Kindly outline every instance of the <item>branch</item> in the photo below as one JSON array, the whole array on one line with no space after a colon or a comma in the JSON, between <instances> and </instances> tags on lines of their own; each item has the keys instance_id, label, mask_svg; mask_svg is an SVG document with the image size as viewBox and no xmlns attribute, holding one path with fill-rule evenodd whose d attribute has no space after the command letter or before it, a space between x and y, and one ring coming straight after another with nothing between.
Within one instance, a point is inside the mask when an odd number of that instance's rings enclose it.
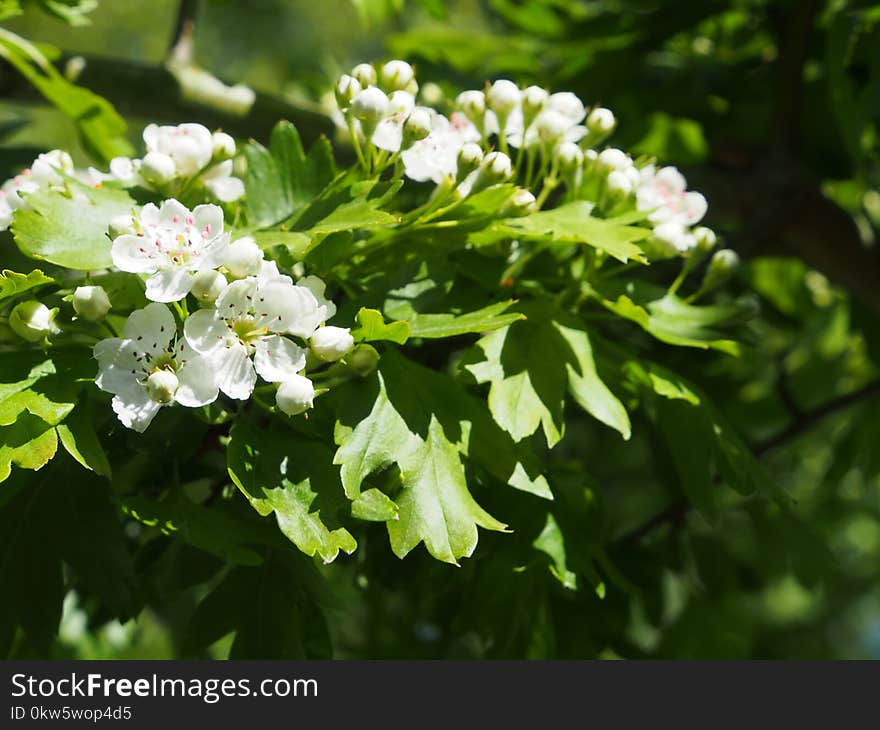
<instances>
[{"instance_id":1,"label":"branch","mask_svg":"<svg viewBox=\"0 0 880 730\"><path fill-rule=\"evenodd\" d=\"M802 435L827 417L836 413L880 395L880 378L858 390L831 400L827 403L812 410L802 411L792 424L771 438L755 445L752 449L757 457L762 457ZM633 544L638 542L656 529L665 525L681 526L692 505L682 498L675 501L669 506L640 526L628 533L619 540L623 543Z\"/></svg>"}]
</instances>

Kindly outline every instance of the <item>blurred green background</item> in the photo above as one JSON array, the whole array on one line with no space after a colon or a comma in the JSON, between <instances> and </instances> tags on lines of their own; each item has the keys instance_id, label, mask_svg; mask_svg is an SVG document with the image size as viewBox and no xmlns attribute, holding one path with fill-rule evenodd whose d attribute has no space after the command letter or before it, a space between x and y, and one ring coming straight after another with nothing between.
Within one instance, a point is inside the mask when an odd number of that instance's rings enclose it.
<instances>
[{"instance_id":1,"label":"blurred green background","mask_svg":"<svg viewBox=\"0 0 880 730\"><path fill-rule=\"evenodd\" d=\"M670 501L648 423L635 424L635 439L626 445L610 437L577 440L578 420L556 458L559 473L587 462L604 510L608 563L621 573L607 596L568 596L520 582L503 595L457 591L480 576L491 576L493 557L503 553L505 536L481 535L480 549L446 590L447 569L414 555L401 564L387 555L369 591L355 592L352 586L367 579L354 561L325 571L339 596L329 611L338 656L484 656L839 657L880 658L880 401L875 395L880 359L880 142L880 3L845 0L774 2L763 0L462 0L458 2L389 0L255 1L102 0L84 25L74 27L33 7L3 25L17 34L61 49L60 65L78 54L87 60L79 82L105 95L127 119L134 143L147 121L198 121L260 138L279 116L288 116L309 136L334 130L323 118L334 79L358 61L402 57L416 64L423 91L440 100L499 76L577 93L587 102L610 106L621 122L612 144L679 166L711 203L707 222L747 261L730 295L753 291L762 315L747 326L745 355L740 359L671 354L669 365L701 383L763 457L778 487L794 497L798 519L761 500L731 503L719 525L710 525ZM176 633L204 588L196 586L124 625L102 622L69 594L55 654L61 658L176 656ZM43 103L5 66L0 72L0 168L9 175L40 150L65 146L87 161L71 121ZM179 37L181 16L192 21L192 62L231 84L246 83L259 93L246 118L180 102L174 81L160 69ZM490 650L477 626L493 626L496 642ZM364 555L376 561L382 545L367 545ZM534 601L532 609L521 612L516 601ZM210 654L225 656L223 641Z\"/></svg>"}]
</instances>

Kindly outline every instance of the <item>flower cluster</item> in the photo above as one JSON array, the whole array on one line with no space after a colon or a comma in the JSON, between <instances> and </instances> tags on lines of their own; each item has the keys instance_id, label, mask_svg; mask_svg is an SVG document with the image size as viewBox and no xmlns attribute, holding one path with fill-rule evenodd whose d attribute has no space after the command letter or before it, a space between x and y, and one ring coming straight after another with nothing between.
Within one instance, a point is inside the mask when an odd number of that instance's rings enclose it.
<instances>
[{"instance_id":1,"label":"flower cluster","mask_svg":"<svg viewBox=\"0 0 880 730\"><path fill-rule=\"evenodd\" d=\"M72 175L74 171L73 162L68 154L60 150L52 150L37 157L30 166L0 186L0 231L5 230L10 226L15 209L27 209L27 196L43 188L64 188L64 175Z\"/></svg>"},{"instance_id":2,"label":"flower cluster","mask_svg":"<svg viewBox=\"0 0 880 730\"><path fill-rule=\"evenodd\" d=\"M89 168L89 181L95 184L113 180L125 187L137 186L162 192L182 188L192 182L202 185L221 202L232 202L244 195L244 186L241 180L233 175L233 158L236 151L235 140L224 132L211 132L201 124L187 123L175 126L150 124L143 131L146 154L142 159L118 157L111 160L108 173Z\"/></svg>"},{"instance_id":3,"label":"flower cluster","mask_svg":"<svg viewBox=\"0 0 880 730\"><path fill-rule=\"evenodd\" d=\"M684 177L673 167L658 167L647 159L634 160L620 149L602 146L618 125L612 110L599 106L589 108L573 92L551 92L537 85L523 88L504 78L487 84L483 90L466 90L457 95L447 115L417 102L418 85L412 66L396 59L378 68L361 63L338 80L335 96L351 133L362 165L373 174L395 164L409 180L434 183L463 198L497 182L513 181L523 185L512 197L507 214L522 215L543 204L555 190L564 200L587 199L595 205L595 214L610 216L635 211L645 212L644 223L651 226L656 249L674 254L685 254L698 245L711 248L716 240L711 230L697 226L707 211L706 199L698 192L688 191Z\"/></svg>"},{"instance_id":4,"label":"flower cluster","mask_svg":"<svg viewBox=\"0 0 880 730\"><path fill-rule=\"evenodd\" d=\"M311 408L316 389L304 372L311 359L315 365L343 358L354 345L348 329L324 325L336 312L335 305L324 297L325 284L316 277L305 277L295 283L272 263L250 236L232 242L224 230L223 209L211 204L200 205L191 211L173 198L157 206L150 203L134 213L128 221L118 221L111 251L114 264L119 270L147 276L145 294L152 303L128 317L122 337L102 340L93 349L100 368L97 386L113 394L113 407L124 426L143 432L161 408L176 403L190 408L209 405L221 394L243 401L251 396L259 378L277 385L276 406L291 416ZM186 300L191 294L201 308L189 315ZM95 297L91 290L81 296L91 302Z\"/></svg>"}]
</instances>

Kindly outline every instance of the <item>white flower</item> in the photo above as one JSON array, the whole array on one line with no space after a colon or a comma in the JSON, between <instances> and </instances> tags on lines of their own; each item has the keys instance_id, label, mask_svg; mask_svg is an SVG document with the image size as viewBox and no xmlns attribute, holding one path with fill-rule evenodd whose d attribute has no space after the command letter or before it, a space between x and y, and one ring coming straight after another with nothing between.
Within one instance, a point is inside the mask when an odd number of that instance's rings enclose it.
<instances>
[{"instance_id":1,"label":"white flower","mask_svg":"<svg viewBox=\"0 0 880 730\"><path fill-rule=\"evenodd\" d=\"M236 145L235 141L229 134L219 131L212 133L212 149L214 158L230 158L234 156L236 152Z\"/></svg>"},{"instance_id":2,"label":"white flower","mask_svg":"<svg viewBox=\"0 0 880 730\"><path fill-rule=\"evenodd\" d=\"M486 100L488 107L500 117L507 117L520 103L521 97L521 93L516 84L509 80L502 79L494 82L490 87L486 95Z\"/></svg>"},{"instance_id":3,"label":"white flower","mask_svg":"<svg viewBox=\"0 0 880 730\"><path fill-rule=\"evenodd\" d=\"M74 292L72 300L73 307L78 316L90 321L97 321L104 318L111 309L111 304L108 295L102 286L79 286Z\"/></svg>"},{"instance_id":4,"label":"white flower","mask_svg":"<svg viewBox=\"0 0 880 730\"><path fill-rule=\"evenodd\" d=\"M27 209L27 196L42 188L53 188L63 186L64 178L62 174L72 175L74 171L72 161L68 153L58 150L53 150L39 155L28 168L24 169L21 173L6 181L0 187L0 231L5 230L11 224L14 211L18 209Z\"/></svg>"},{"instance_id":5,"label":"white flower","mask_svg":"<svg viewBox=\"0 0 880 730\"><path fill-rule=\"evenodd\" d=\"M425 138L415 143L401 154L406 176L413 180L421 182L430 180L439 184L446 176L456 176L459 152L467 142L480 142L481 134L463 113L455 112L448 118L430 110L432 118L431 133Z\"/></svg>"},{"instance_id":6,"label":"white flower","mask_svg":"<svg viewBox=\"0 0 880 730\"><path fill-rule=\"evenodd\" d=\"M612 111L606 108L600 107L595 107L586 118L586 126L591 133L598 135L605 135L609 134L613 131L616 124L616 120Z\"/></svg>"},{"instance_id":7,"label":"white flower","mask_svg":"<svg viewBox=\"0 0 880 730\"><path fill-rule=\"evenodd\" d=\"M368 126L374 126L389 113L390 103L388 96L380 89L374 86L368 86L355 96L351 103L351 109L354 116Z\"/></svg>"},{"instance_id":8,"label":"white flower","mask_svg":"<svg viewBox=\"0 0 880 730\"><path fill-rule=\"evenodd\" d=\"M525 117L523 108L519 107L512 112L506 126L507 141L510 145L518 148L523 145L531 147L541 141L548 145L565 142L577 142L585 136L587 130L581 123L585 115L584 105L577 96L569 92L562 92L549 95L541 111L533 116L533 121ZM524 129L524 125L528 120L529 126Z\"/></svg>"},{"instance_id":9,"label":"white flower","mask_svg":"<svg viewBox=\"0 0 880 730\"><path fill-rule=\"evenodd\" d=\"M654 229L654 235L657 240L664 244L673 248L677 251L683 253L688 251L696 246L697 242L696 238L691 231L679 222L674 220L658 224Z\"/></svg>"},{"instance_id":10,"label":"white flower","mask_svg":"<svg viewBox=\"0 0 880 730\"><path fill-rule=\"evenodd\" d=\"M372 143L380 149L392 152L400 150L403 140L403 131L405 122L415 108L415 99L413 95L405 91L394 91L388 100L386 116L379 121L371 138Z\"/></svg>"},{"instance_id":11,"label":"white flower","mask_svg":"<svg viewBox=\"0 0 880 730\"><path fill-rule=\"evenodd\" d=\"M191 292L201 304L213 304L217 298L227 286L228 282L224 275L218 271L211 269L206 269L198 272L194 277Z\"/></svg>"},{"instance_id":12,"label":"white flower","mask_svg":"<svg viewBox=\"0 0 880 730\"><path fill-rule=\"evenodd\" d=\"M244 183L238 178L232 175L233 163L232 159L227 159L212 167L201 175L200 179L208 190L222 202L232 202L242 197L245 192Z\"/></svg>"},{"instance_id":13,"label":"white flower","mask_svg":"<svg viewBox=\"0 0 880 730\"><path fill-rule=\"evenodd\" d=\"M584 162L584 153L576 143L572 142L563 142L556 148L555 153L556 161L562 171L567 172L581 168Z\"/></svg>"},{"instance_id":14,"label":"white flower","mask_svg":"<svg viewBox=\"0 0 880 730\"><path fill-rule=\"evenodd\" d=\"M482 125L486 109L486 100L483 92L476 90L468 90L460 93L456 99L456 106L470 121L476 125Z\"/></svg>"},{"instance_id":15,"label":"white flower","mask_svg":"<svg viewBox=\"0 0 880 730\"><path fill-rule=\"evenodd\" d=\"M410 64L401 60L392 60L385 64L380 71L380 79L383 86L391 90L402 90L407 88L414 79L414 70Z\"/></svg>"},{"instance_id":16,"label":"white flower","mask_svg":"<svg viewBox=\"0 0 880 730\"><path fill-rule=\"evenodd\" d=\"M252 237L248 236L232 242L227 249L222 264L234 278L244 278L250 276L255 276L260 272L264 256L263 251Z\"/></svg>"},{"instance_id":17,"label":"white flower","mask_svg":"<svg viewBox=\"0 0 880 730\"><path fill-rule=\"evenodd\" d=\"M364 88L375 85L377 81L377 75L375 69L371 64L366 63L362 63L355 66L352 70L350 75Z\"/></svg>"},{"instance_id":18,"label":"white flower","mask_svg":"<svg viewBox=\"0 0 880 730\"><path fill-rule=\"evenodd\" d=\"M161 152L148 152L141 162L140 173L144 179L153 184L162 185L170 181L176 176L177 172L174 160L168 155Z\"/></svg>"},{"instance_id":19,"label":"white flower","mask_svg":"<svg viewBox=\"0 0 880 730\"><path fill-rule=\"evenodd\" d=\"M307 276L298 280L295 288L307 290L315 300L316 306L313 312L307 316L301 316L297 322L287 330L290 333L307 339L322 324L333 317L336 313L336 305L325 297L326 283L317 276Z\"/></svg>"},{"instance_id":20,"label":"white flower","mask_svg":"<svg viewBox=\"0 0 880 730\"><path fill-rule=\"evenodd\" d=\"M619 149L613 148L608 148L599 153L597 161L600 165L609 170L616 170L624 172L628 169L633 167L633 163L630 157L626 153Z\"/></svg>"},{"instance_id":21,"label":"white flower","mask_svg":"<svg viewBox=\"0 0 880 730\"><path fill-rule=\"evenodd\" d=\"M606 189L609 195L615 198L623 198L629 196L633 190L633 182L625 173L618 170L612 170L609 174L606 181Z\"/></svg>"},{"instance_id":22,"label":"white flower","mask_svg":"<svg viewBox=\"0 0 880 730\"><path fill-rule=\"evenodd\" d=\"M148 153L153 152L163 153L172 159L179 175L186 177L192 177L211 162L213 154L213 144L211 132L201 124L188 123L175 126L150 124L144 130L143 137Z\"/></svg>"},{"instance_id":23,"label":"white flower","mask_svg":"<svg viewBox=\"0 0 880 730\"><path fill-rule=\"evenodd\" d=\"M328 362L332 362L338 360L347 354L354 347L354 341L349 329L332 326L325 326L317 329L310 339L311 350L321 359Z\"/></svg>"},{"instance_id":24,"label":"white flower","mask_svg":"<svg viewBox=\"0 0 880 730\"><path fill-rule=\"evenodd\" d=\"M707 211L707 203L703 195L697 192L688 192L685 177L674 167L666 167L656 170L652 164L640 170L640 178L636 195L638 210L653 210L647 219L653 223L675 222L685 226L694 225L700 221Z\"/></svg>"},{"instance_id":25,"label":"white flower","mask_svg":"<svg viewBox=\"0 0 880 730\"><path fill-rule=\"evenodd\" d=\"M0 231L6 230L11 224L13 217L14 209L10 204L5 191L0 190Z\"/></svg>"},{"instance_id":26,"label":"white flower","mask_svg":"<svg viewBox=\"0 0 880 730\"><path fill-rule=\"evenodd\" d=\"M424 139L430 134L432 126L432 119L428 109L424 107L417 107L409 116L404 123L403 128L403 146L408 147L413 143Z\"/></svg>"},{"instance_id":27,"label":"white flower","mask_svg":"<svg viewBox=\"0 0 880 730\"><path fill-rule=\"evenodd\" d=\"M194 275L197 271L215 268L220 265L229 243L229 235L223 233L223 210L215 205L199 205L191 212L176 200L170 199L163 202L159 208L149 203L139 213L136 223L138 234L122 234L113 241L111 252L114 265L120 270L135 273L153 274L147 280L146 295L151 301L172 302L182 299L191 289Z\"/></svg>"},{"instance_id":28,"label":"white flower","mask_svg":"<svg viewBox=\"0 0 880 730\"><path fill-rule=\"evenodd\" d=\"M185 338L194 349L209 358L216 374L219 389L231 398L247 399L253 390L258 373L267 382L282 382L305 367L305 350L281 335L288 332L310 336L318 324L310 328L310 324L317 316L318 300L307 287L296 286L282 278L265 280L250 277L229 284L216 300L215 309L203 309L189 316L184 324Z\"/></svg>"},{"instance_id":29,"label":"white flower","mask_svg":"<svg viewBox=\"0 0 880 730\"><path fill-rule=\"evenodd\" d=\"M117 180L126 187L142 185L144 181L140 174L141 160L138 160L125 157L118 157L112 159L109 166L110 172L110 178Z\"/></svg>"},{"instance_id":30,"label":"white flower","mask_svg":"<svg viewBox=\"0 0 880 730\"><path fill-rule=\"evenodd\" d=\"M54 319L57 310L49 308L38 300L27 300L15 306L9 316L8 323L14 332L27 341L34 343L42 341L55 330Z\"/></svg>"},{"instance_id":31,"label":"white flower","mask_svg":"<svg viewBox=\"0 0 880 730\"><path fill-rule=\"evenodd\" d=\"M166 306L153 302L143 309L133 312L125 324L122 338L105 339L95 345L93 353L99 364L99 372L96 381L98 387L115 395L111 405L119 420L127 427L143 433L161 407L175 402L187 407L197 407L209 404L217 398L218 391L210 364L184 341L177 339L174 319Z\"/></svg>"},{"instance_id":32,"label":"white flower","mask_svg":"<svg viewBox=\"0 0 880 730\"><path fill-rule=\"evenodd\" d=\"M347 74L343 74L337 82L335 89L335 96L339 108L343 110L347 109L354 98L362 89L360 82L355 78Z\"/></svg>"},{"instance_id":33,"label":"white flower","mask_svg":"<svg viewBox=\"0 0 880 730\"><path fill-rule=\"evenodd\" d=\"M549 100L549 94L544 88L537 86L530 86L523 90L521 103L523 115L528 124L538 113L544 109Z\"/></svg>"},{"instance_id":34,"label":"white flower","mask_svg":"<svg viewBox=\"0 0 880 730\"><path fill-rule=\"evenodd\" d=\"M284 413L291 416L300 414L312 407L315 394L314 387L311 380L304 376L296 374L281 383L276 394L276 405Z\"/></svg>"}]
</instances>

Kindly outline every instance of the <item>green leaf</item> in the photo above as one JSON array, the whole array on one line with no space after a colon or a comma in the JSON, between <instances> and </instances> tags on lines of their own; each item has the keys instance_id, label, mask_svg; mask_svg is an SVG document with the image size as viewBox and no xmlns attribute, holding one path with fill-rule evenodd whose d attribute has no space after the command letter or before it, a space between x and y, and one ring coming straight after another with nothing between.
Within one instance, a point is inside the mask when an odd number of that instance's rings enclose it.
<instances>
[{"instance_id":1,"label":"green leaf","mask_svg":"<svg viewBox=\"0 0 880 730\"><path fill-rule=\"evenodd\" d=\"M563 586L570 590L577 590L577 575L567 567L565 541L559 526L552 514L548 514L546 522L542 531L532 544L534 548L548 556L551 561L550 571Z\"/></svg>"},{"instance_id":2,"label":"green leaf","mask_svg":"<svg viewBox=\"0 0 880 730\"><path fill-rule=\"evenodd\" d=\"M633 321L658 340L672 345L717 350L734 355L739 353L739 344L727 336L723 330L739 324L753 317L756 312L755 304L748 300L731 304L703 306L689 304L674 294L658 291L657 287L641 284L627 286L627 294L619 294L616 300L603 299L602 303L606 308L624 318Z\"/></svg>"},{"instance_id":3,"label":"green leaf","mask_svg":"<svg viewBox=\"0 0 880 730\"><path fill-rule=\"evenodd\" d=\"M356 549L356 542L346 528L331 525L344 500L336 471L332 466L330 452L323 444L294 437L289 431L257 429L246 422L239 422L233 427L227 453L229 474L257 512L263 516L274 513L280 529L301 551L310 556L317 554L327 563L332 562L341 550L350 554Z\"/></svg>"},{"instance_id":4,"label":"green leaf","mask_svg":"<svg viewBox=\"0 0 880 730\"><path fill-rule=\"evenodd\" d=\"M462 314L415 314L408 320L411 328L411 336L428 339L433 339L449 337L471 333L482 333L498 329L524 318L524 314L517 312L502 314L514 303L511 299L490 305L479 310Z\"/></svg>"},{"instance_id":5,"label":"green leaf","mask_svg":"<svg viewBox=\"0 0 880 730\"><path fill-rule=\"evenodd\" d=\"M262 563L262 556L253 548L266 541L262 531L238 518L220 505L213 505L209 508L195 503L178 491L172 490L160 500L135 496L120 498L120 505L128 515L145 525L158 528L164 533L177 537L194 546L213 554L235 565L254 566Z\"/></svg>"},{"instance_id":6,"label":"green leaf","mask_svg":"<svg viewBox=\"0 0 880 730\"><path fill-rule=\"evenodd\" d=\"M10 425L0 426L0 483L10 477L12 465L25 469L39 470L55 456L58 441L55 428L37 416L27 414L20 417Z\"/></svg>"},{"instance_id":7,"label":"green leaf","mask_svg":"<svg viewBox=\"0 0 880 730\"><path fill-rule=\"evenodd\" d=\"M12 34L7 34L0 42L6 51L3 55L46 99L75 123L85 148L93 155L106 163L116 156L133 156L135 151L126 136L127 126L124 119L118 114L110 102L89 90L71 83L43 58L37 58L31 45Z\"/></svg>"},{"instance_id":8,"label":"green leaf","mask_svg":"<svg viewBox=\"0 0 880 730\"><path fill-rule=\"evenodd\" d=\"M357 314L358 327L351 332L352 336L356 342L387 341L403 344L409 339L411 332L410 324L405 321L397 321L386 324L382 315L379 311L362 307Z\"/></svg>"},{"instance_id":9,"label":"green leaf","mask_svg":"<svg viewBox=\"0 0 880 730\"><path fill-rule=\"evenodd\" d=\"M399 506L379 489L373 488L362 492L352 503L352 515L359 519L371 521L385 521L398 519Z\"/></svg>"},{"instance_id":10,"label":"green leaf","mask_svg":"<svg viewBox=\"0 0 880 730\"><path fill-rule=\"evenodd\" d=\"M540 307L525 309L528 319L487 335L477 343L477 353L465 361L464 366L480 383L490 383L489 405L495 421L517 441L524 439L541 427L548 445L552 447L562 438L564 429L563 409L566 392L585 410L602 422L620 432L625 440L630 437L630 422L625 408L600 378L597 372L588 335L582 323L572 317Z\"/></svg>"},{"instance_id":11,"label":"green leaf","mask_svg":"<svg viewBox=\"0 0 880 730\"><path fill-rule=\"evenodd\" d=\"M477 543L477 526L500 531L505 526L485 512L473 498L466 483L462 457L488 471L493 477L518 489L547 498L553 496L533 456L514 442L494 423L481 402L471 396L448 376L416 365L392 350L384 354L374 378L334 390L337 415L335 439L339 447L333 461L341 466L342 481L349 499L358 500L365 480L395 465L399 472L400 492L391 495L400 510L398 520L390 520L387 525L395 553L401 558L422 541L433 557L452 563L471 554Z\"/></svg>"},{"instance_id":12,"label":"green leaf","mask_svg":"<svg viewBox=\"0 0 880 730\"><path fill-rule=\"evenodd\" d=\"M7 269L0 272L0 303L7 299L14 297L31 290L44 285L54 283L53 279L46 276L41 270L35 270L26 275L17 273Z\"/></svg>"},{"instance_id":13,"label":"green leaf","mask_svg":"<svg viewBox=\"0 0 880 730\"><path fill-rule=\"evenodd\" d=\"M624 263L630 260L646 262L643 250L634 243L648 238L652 233L649 228L625 225L590 216L592 204L585 201L575 201L550 210L542 211L524 217L507 220L500 225L511 231L514 236L521 236L548 238L551 242L574 243L584 243L607 253Z\"/></svg>"},{"instance_id":14,"label":"green leaf","mask_svg":"<svg viewBox=\"0 0 880 730\"><path fill-rule=\"evenodd\" d=\"M57 428L58 436L64 449L83 467L100 475L108 478L112 477L111 467L92 424L90 417L84 413L82 406L70 414Z\"/></svg>"},{"instance_id":15,"label":"green leaf","mask_svg":"<svg viewBox=\"0 0 880 730\"><path fill-rule=\"evenodd\" d=\"M253 140L244 149L247 166L245 185L251 222L258 227L265 227L277 224L301 212L333 179L336 173L332 150L328 141L324 137L317 141L306 156L298 131L291 122L281 121L272 130L269 150Z\"/></svg>"},{"instance_id":16,"label":"green leaf","mask_svg":"<svg viewBox=\"0 0 880 730\"><path fill-rule=\"evenodd\" d=\"M28 196L28 209L15 210L12 230L16 243L23 253L33 258L43 260L70 269L87 270L111 267L110 240L107 234L109 222L115 217L130 212L135 202L125 191L106 186L96 189L69 180L68 185L76 192L75 196L48 189L42 189Z\"/></svg>"}]
</instances>

